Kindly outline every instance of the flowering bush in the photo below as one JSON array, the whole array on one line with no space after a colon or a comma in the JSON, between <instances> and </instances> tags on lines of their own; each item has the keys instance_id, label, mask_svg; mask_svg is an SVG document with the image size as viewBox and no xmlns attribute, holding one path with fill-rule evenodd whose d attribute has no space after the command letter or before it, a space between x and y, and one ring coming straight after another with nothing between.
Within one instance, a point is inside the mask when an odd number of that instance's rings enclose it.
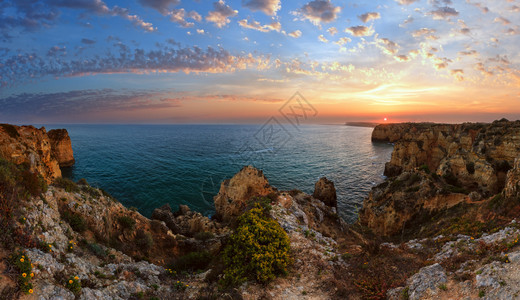
<instances>
[{"instance_id":1,"label":"flowering bush","mask_svg":"<svg viewBox=\"0 0 520 300\"><path fill-rule=\"evenodd\" d=\"M22 252L19 252L12 255L11 261L18 271L19 272L18 279L18 283L21 290L26 294L33 294L33 286L30 280L34 277L34 273L32 271L33 266L30 259Z\"/></svg>"},{"instance_id":2,"label":"flowering bush","mask_svg":"<svg viewBox=\"0 0 520 300\"><path fill-rule=\"evenodd\" d=\"M78 276L73 276L75 277L71 277L67 282L65 286L70 290L76 295L78 295L81 291L81 284L80 280Z\"/></svg>"},{"instance_id":3,"label":"flowering bush","mask_svg":"<svg viewBox=\"0 0 520 300\"><path fill-rule=\"evenodd\" d=\"M273 279L278 275L287 273L287 268L291 262L290 251L290 242L286 233L276 221L272 219L267 215L265 210L260 204L256 203L253 208L242 215L238 220L238 226L235 232L231 235L229 243L224 250L223 259L225 265L223 285L239 284L248 279L253 279L259 282L264 283Z\"/></svg>"}]
</instances>

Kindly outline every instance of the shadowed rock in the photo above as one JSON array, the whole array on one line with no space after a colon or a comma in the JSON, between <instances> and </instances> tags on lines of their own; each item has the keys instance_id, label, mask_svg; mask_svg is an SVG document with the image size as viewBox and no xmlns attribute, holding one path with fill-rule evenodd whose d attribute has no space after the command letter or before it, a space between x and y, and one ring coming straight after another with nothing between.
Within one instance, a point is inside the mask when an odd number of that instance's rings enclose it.
<instances>
[{"instance_id":1,"label":"shadowed rock","mask_svg":"<svg viewBox=\"0 0 520 300\"><path fill-rule=\"evenodd\" d=\"M337 207L337 199L336 190L333 182L329 180L325 177L321 177L315 184L315 187L313 197L322 201L328 206L333 207Z\"/></svg>"}]
</instances>

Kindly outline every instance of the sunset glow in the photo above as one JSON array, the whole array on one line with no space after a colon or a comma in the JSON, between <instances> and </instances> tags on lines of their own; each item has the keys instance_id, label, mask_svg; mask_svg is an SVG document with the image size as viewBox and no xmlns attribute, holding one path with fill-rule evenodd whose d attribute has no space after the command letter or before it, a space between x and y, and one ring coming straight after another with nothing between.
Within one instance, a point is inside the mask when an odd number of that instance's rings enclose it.
<instances>
[{"instance_id":1,"label":"sunset glow","mask_svg":"<svg viewBox=\"0 0 520 300\"><path fill-rule=\"evenodd\" d=\"M518 48L520 44L520 2L516 0L485 1L481 3L470 1L288 1L272 0L203 2L183 0L94 1L86 0L72 4L65 1L36 1L29 3L10 0L0 3L0 117L3 122L44 123L48 122L79 123L260 123L273 114L296 92L300 92L318 111L315 123L342 123L348 120L379 122L382 114L392 114L392 121L490 121L503 117L515 119L520 118L520 60Z\"/></svg>"}]
</instances>

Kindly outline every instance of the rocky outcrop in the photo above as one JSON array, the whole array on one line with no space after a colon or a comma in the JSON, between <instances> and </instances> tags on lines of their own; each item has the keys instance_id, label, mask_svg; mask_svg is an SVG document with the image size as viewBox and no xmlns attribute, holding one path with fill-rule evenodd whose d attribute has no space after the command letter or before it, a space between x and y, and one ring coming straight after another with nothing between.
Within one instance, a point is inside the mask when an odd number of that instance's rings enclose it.
<instances>
[{"instance_id":1,"label":"rocky outcrop","mask_svg":"<svg viewBox=\"0 0 520 300\"><path fill-rule=\"evenodd\" d=\"M504 196L509 199L515 199L515 198L520 200L520 157L516 159L512 168L512 169L508 171L507 175L506 184L504 190Z\"/></svg>"},{"instance_id":2,"label":"rocky outcrop","mask_svg":"<svg viewBox=\"0 0 520 300\"><path fill-rule=\"evenodd\" d=\"M74 165L75 161L72 148L71 140L66 129L56 129L48 131L48 135L51 143L51 148L54 156L57 160L61 168L62 167L69 167Z\"/></svg>"},{"instance_id":3,"label":"rocky outcrop","mask_svg":"<svg viewBox=\"0 0 520 300\"><path fill-rule=\"evenodd\" d=\"M313 194L313 197L319 199L327 205L331 207L337 207L337 199L336 190L333 182L329 180L325 177L322 177L316 182L315 187Z\"/></svg>"},{"instance_id":4,"label":"rocky outcrop","mask_svg":"<svg viewBox=\"0 0 520 300\"><path fill-rule=\"evenodd\" d=\"M518 173L515 160L520 152L520 121L512 122L501 120L490 124L472 123L449 125L451 124L412 123L379 125L373 131L372 140L376 142L390 142L395 144L391 160L385 167L385 175L390 177L386 182L374 188L364 202L360 215L361 224L368 225L376 234L393 235L401 232L415 220L428 216L461 203L479 201L490 197L500 192L506 187L505 193L511 197L517 194Z\"/></svg>"},{"instance_id":5,"label":"rocky outcrop","mask_svg":"<svg viewBox=\"0 0 520 300\"><path fill-rule=\"evenodd\" d=\"M17 126L6 124L0 124L0 158L3 158L18 165L24 164L27 165L30 171L41 174L45 180L49 183L56 178L61 177L61 172L59 164L53 151L51 141L44 127L38 129L32 126Z\"/></svg>"},{"instance_id":6,"label":"rocky outcrop","mask_svg":"<svg viewBox=\"0 0 520 300\"><path fill-rule=\"evenodd\" d=\"M250 166L246 166L231 178L222 182L219 192L214 198L216 214L217 219L221 219L225 222L231 221L238 216L241 215L247 206L250 199L254 196L266 196L276 191L276 189L270 186L262 171Z\"/></svg>"},{"instance_id":7,"label":"rocky outcrop","mask_svg":"<svg viewBox=\"0 0 520 300\"><path fill-rule=\"evenodd\" d=\"M461 185L477 190L482 193L494 194L502 190L505 184L505 177L507 172L511 167L520 150L520 121L510 122L504 119L490 124L476 123L453 124L410 123L378 125L373 131L372 140L395 143L391 161L385 165L385 176L396 176L405 171L410 171L422 166L426 166L433 172L441 176L456 177Z\"/></svg>"}]
</instances>

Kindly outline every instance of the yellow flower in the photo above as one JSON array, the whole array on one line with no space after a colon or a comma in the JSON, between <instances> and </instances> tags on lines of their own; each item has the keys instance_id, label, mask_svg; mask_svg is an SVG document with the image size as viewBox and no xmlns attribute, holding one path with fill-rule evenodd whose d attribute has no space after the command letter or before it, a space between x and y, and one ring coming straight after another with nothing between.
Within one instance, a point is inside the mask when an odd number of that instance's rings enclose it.
<instances>
[{"instance_id":1,"label":"yellow flower","mask_svg":"<svg viewBox=\"0 0 520 300\"><path fill-rule=\"evenodd\" d=\"M48 244L49 248L53 247L52 246L52 244Z\"/></svg>"},{"instance_id":2,"label":"yellow flower","mask_svg":"<svg viewBox=\"0 0 520 300\"><path fill-rule=\"evenodd\" d=\"M73 282L73 280L69 280L69 284L72 284Z\"/></svg>"},{"instance_id":3,"label":"yellow flower","mask_svg":"<svg viewBox=\"0 0 520 300\"><path fill-rule=\"evenodd\" d=\"M25 216L24 218L23 216L23 220L26 220Z\"/></svg>"},{"instance_id":4,"label":"yellow flower","mask_svg":"<svg viewBox=\"0 0 520 300\"><path fill-rule=\"evenodd\" d=\"M75 280L79 280L79 277L77 276L74 277Z\"/></svg>"},{"instance_id":5,"label":"yellow flower","mask_svg":"<svg viewBox=\"0 0 520 300\"><path fill-rule=\"evenodd\" d=\"M30 294L34 293L33 292L32 288L31 290L30 288L28 292L30 293L28 294Z\"/></svg>"},{"instance_id":6,"label":"yellow flower","mask_svg":"<svg viewBox=\"0 0 520 300\"><path fill-rule=\"evenodd\" d=\"M34 277L34 273L30 273L30 277Z\"/></svg>"},{"instance_id":7,"label":"yellow flower","mask_svg":"<svg viewBox=\"0 0 520 300\"><path fill-rule=\"evenodd\" d=\"M20 262L24 262L24 258L22 257L20 260Z\"/></svg>"},{"instance_id":8,"label":"yellow flower","mask_svg":"<svg viewBox=\"0 0 520 300\"><path fill-rule=\"evenodd\" d=\"M22 276L23 277L25 278L27 275L26 273L23 273Z\"/></svg>"}]
</instances>

